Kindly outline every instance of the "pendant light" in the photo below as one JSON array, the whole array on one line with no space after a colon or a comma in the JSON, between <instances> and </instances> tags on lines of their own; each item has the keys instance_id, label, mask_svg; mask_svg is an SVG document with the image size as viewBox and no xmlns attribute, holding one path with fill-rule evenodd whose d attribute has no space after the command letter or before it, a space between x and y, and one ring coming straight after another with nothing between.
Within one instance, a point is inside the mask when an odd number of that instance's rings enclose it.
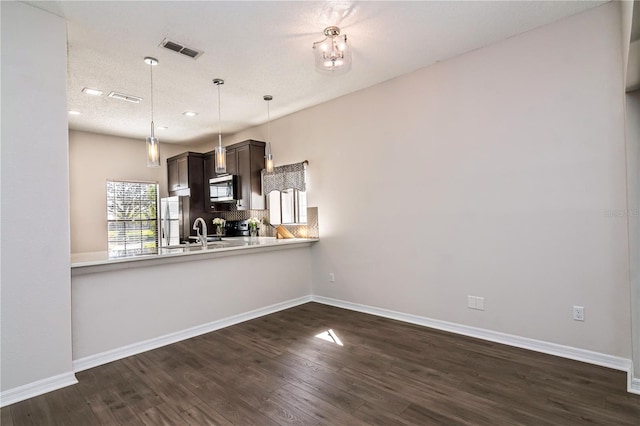
<instances>
[{"instance_id":1,"label":"pendant light","mask_svg":"<svg viewBox=\"0 0 640 426\"><path fill-rule=\"evenodd\" d=\"M267 114L268 118L267 125L267 151L265 156L266 162L266 173L272 173L274 169L273 157L272 155L270 137L270 115L269 102L274 98L270 95L264 95L263 98L267 103Z\"/></svg>"},{"instance_id":2,"label":"pendant light","mask_svg":"<svg viewBox=\"0 0 640 426\"><path fill-rule=\"evenodd\" d=\"M158 60L152 57L145 57L144 62L150 66L151 97L150 95L151 103L151 130L150 137L146 138L147 163L147 167L160 167L160 163L159 140L154 135L154 123L153 118L154 114L153 103L153 67L158 65Z\"/></svg>"},{"instance_id":3,"label":"pendant light","mask_svg":"<svg viewBox=\"0 0 640 426\"><path fill-rule=\"evenodd\" d=\"M325 39L318 42L313 43L313 47L315 58L316 71L331 74L340 74L348 72L351 68L351 52L348 44L346 35L340 35L340 28L336 26L331 26L324 29Z\"/></svg>"},{"instance_id":4,"label":"pendant light","mask_svg":"<svg viewBox=\"0 0 640 426\"><path fill-rule=\"evenodd\" d=\"M218 135L218 145L215 150L215 174L222 174L226 173L226 148L222 146L221 139L221 113L220 90L220 86L224 84L224 80L220 79L214 79L213 82L217 87L218 93L218 120L219 124Z\"/></svg>"}]
</instances>

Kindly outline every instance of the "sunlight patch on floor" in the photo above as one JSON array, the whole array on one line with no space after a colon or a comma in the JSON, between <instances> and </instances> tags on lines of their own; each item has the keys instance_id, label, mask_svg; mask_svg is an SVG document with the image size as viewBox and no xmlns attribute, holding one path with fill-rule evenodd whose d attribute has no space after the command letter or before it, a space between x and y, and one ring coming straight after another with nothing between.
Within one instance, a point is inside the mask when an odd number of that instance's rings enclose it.
<instances>
[{"instance_id":1,"label":"sunlight patch on floor","mask_svg":"<svg viewBox=\"0 0 640 426\"><path fill-rule=\"evenodd\" d=\"M316 337L336 344L343 347L343 343L341 341L332 329L329 329L315 336Z\"/></svg>"}]
</instances>

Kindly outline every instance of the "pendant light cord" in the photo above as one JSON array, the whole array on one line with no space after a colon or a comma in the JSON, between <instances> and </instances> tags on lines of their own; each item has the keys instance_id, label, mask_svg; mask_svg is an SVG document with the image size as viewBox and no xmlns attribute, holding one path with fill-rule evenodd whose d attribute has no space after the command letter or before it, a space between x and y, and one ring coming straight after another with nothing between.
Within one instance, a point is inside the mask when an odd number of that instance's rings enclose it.
<instances>
[{"instance_id":1,"label":"pendant light cord","mask_svg":"<svg viewBox=\"0 0 640 426\"><path fill-rule=\"evenodd\" d=\"M268 118L267 127L267 140L269 143L270 145L270 105L269 107L270 101L267 101Z\"/></svg>"},{"instance_id":2,"label":"pendant light cord","mask_svg":"<svg viewBox=\"0 0 640 426\"><path fill-rule=\"evenodd\" d=\"M218 94L218 109L219 129L219 147L221 147L221 105L220 88L220 84L217 84Z\"/></svg>"},{"instance_id":3,"label":"pendant light cord","mask_svg":"<svg viewBox=\"0 0 640 426\"><path fill-rule=\"evenodd\" d=\"M153 90L153 66L154 65L150 64L150 73L151 89L151 93L150 97L151 101L151 114L152 118L151 123L151 136L153 139L154 135L154 111Z\"/></svg>"}]
</instances>

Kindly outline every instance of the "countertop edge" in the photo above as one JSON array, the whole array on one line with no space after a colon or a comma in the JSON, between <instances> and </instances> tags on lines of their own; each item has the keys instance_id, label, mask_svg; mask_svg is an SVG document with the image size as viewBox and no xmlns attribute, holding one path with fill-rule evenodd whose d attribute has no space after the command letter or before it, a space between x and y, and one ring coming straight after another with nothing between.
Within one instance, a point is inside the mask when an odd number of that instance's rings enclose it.
<instances>
[{"instance_id":1,"label":"countertop edge","mask_svg":"<svg viewBox=\"0 0 640 426\"><path fill-rule=\"evenodd\" d=\"M71 263L71 276L75 276L96 273L152 266L219 258L273 251L309 247L313 243L319 241L319 239L294 239L290 240L278 240L272 244L249 245L193 252L186 252L115 259Z\"/></svg>"}]
</instances>

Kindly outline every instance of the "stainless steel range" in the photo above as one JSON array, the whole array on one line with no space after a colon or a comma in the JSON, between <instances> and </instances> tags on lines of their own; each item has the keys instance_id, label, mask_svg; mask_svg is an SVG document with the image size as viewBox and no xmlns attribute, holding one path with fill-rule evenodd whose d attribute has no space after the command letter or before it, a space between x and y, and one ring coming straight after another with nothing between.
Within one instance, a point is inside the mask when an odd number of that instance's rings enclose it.
<instances>
[{"instance_id":1,"label":"stainless steel range","mask_svg":"<svg viewBox=\"0 0 640 426\"><path fill-rule=\"evenodd\" d=\"M239 221L227 221L225 224L225 235L230 237L235 236L250 236L249 226L248 225L248 220L243 220Z\"/></svg>"}]
</instances>

